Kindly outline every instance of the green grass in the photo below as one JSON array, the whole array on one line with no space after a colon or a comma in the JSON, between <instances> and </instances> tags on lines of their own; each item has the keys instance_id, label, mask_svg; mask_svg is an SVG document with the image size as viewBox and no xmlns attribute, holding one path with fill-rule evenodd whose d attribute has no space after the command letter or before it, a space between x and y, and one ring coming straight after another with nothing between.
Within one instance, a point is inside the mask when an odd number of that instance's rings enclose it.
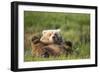
<instances>
[{"instance_id":1,"label":"green grass","mask_svg":"<svg viewBox=\"0 0 100 73\"><path fill-rule=\"evenodd\" d=\"M90 58L90 14L78 13L61 13L57 12L59 13L53 12L43 12L29 11L25 11L24 14L24 51L25 49L24 54L24 61L39 61L56 60L61 60L78 59L85 59ZM62 37L66 40L69 40L73 42L73 49L74 51L72 55L69 55L66 57L62 55L60 57L54 58L53 57L47 58L42 58L32 57L31 54L31 49L30 51L31 47L30 43L31 41L31 37L34 35L41 35L42 31L46 29L61 29L61 33Z\"/></svg>"}]
</instances>

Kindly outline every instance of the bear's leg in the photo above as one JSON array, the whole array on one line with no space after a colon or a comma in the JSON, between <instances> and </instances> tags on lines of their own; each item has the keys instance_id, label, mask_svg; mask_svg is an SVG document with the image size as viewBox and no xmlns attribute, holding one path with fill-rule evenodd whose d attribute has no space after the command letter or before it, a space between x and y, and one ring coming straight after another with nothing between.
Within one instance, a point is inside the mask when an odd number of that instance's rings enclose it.
<instances>
[{"instance_id":1,"label":"bear's leg","mask_svg":"<svg viewBox=\"0 0 100 73\"><path fill-rule=\"evenodd\" d=\"M50 53L46 52L42 55L42 57L47 58L49 58L49 54Z\"/></svg>"}]
</instances>

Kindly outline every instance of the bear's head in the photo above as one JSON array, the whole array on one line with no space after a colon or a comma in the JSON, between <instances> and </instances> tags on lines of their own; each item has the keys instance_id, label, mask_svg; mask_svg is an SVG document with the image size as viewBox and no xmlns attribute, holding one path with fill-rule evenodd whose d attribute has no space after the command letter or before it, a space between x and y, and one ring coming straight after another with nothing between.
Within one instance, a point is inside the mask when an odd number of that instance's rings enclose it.
<instances>
[{"instance_id":1,"label":"bear's head","mask_svg":"<svg viewBox=\"0 0 100 73\"><path fill-rule=\"evenodd\" d=\"M42 38L41 36L40 41L46 44L51 44L56 42L60 40L61 36L60 35L60 29L56 29L54 30L43 30L42 33Z\"/></svg>"}]
</instances>

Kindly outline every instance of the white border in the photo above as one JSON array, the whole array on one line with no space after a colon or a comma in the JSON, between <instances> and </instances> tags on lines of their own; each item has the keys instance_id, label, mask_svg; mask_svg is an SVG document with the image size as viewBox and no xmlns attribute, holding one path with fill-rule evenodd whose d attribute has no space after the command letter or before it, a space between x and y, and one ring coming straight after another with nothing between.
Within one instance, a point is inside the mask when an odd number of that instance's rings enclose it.
<instances>
[{"instance_id":1,"label":"white border","mask_svg":"<svg viewBox=\"0 0 100 73\"><path fill-rule=\"evenodd\" d=\"M95 64L95 43L94 45L95 39L95 10L89 9L73 8L67 8L55 7L39 6L33 6L19 5L18 8L18 22L19 20L18 25L18 29L19 27L18 32L18 39L19 37L18 42L18 46L19 44L18 49L18 68L30 68L43 67L58 66L63 66L67 65L65 66L78 65ZM91 27L90 31L91 37L90 36L91 40L90 47L91 48L90 53L90 59L86 59L74 60L63 60L59 61L61 60L57 61L48 61L32 62L24 62L24 41L23 43L24 39L24 12L25 10L30 11L43 11L48 12L46 11L53 12L63 12L67 13L66 12L70 13L74 12L72 13L89 13L91 15L90 24L91 24L90 27Z\"/></svg>"}]
</instances>

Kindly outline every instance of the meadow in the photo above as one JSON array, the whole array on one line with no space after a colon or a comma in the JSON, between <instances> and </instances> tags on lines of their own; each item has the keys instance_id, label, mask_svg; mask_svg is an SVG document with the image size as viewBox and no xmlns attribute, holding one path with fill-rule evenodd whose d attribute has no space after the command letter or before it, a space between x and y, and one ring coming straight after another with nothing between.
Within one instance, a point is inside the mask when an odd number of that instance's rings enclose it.
<instances>
[{"instance_id":1,"label":"meadow","mask_svg":"<svg viewBox=\"0 0 100 73\"><path fill-rule=\"evenodd\" d=\"M90 14L78 13L69 13L53 12L44 12L28 11L24 11L24 61L40 61L57 60L67 60L72 59L70 60L75 59L73 60L80 59L85 59L90 58ZM61 29L61 34L65 40L70 40L73 44L73 45L72 49L74 50L73 54L69 55L66 57L62 55L56 58L51 57L47 58L42 58L32 57L31 52L31 40L32 36L36 35L40 35L41 36L42 31L48 29Z\"/></svg>"}]
</instances>

